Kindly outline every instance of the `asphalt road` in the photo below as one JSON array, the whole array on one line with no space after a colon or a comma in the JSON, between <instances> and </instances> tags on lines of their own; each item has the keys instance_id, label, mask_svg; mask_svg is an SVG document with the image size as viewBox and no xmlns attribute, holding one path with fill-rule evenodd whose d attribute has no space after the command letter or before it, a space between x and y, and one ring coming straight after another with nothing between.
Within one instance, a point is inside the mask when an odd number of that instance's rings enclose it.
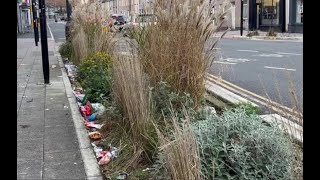
<instances>
[{"instance_id":1,"label":"asphalt road","mask_svg":"<svg viewBox=\"0 0 320 180\"><path fill-rule=\"evenodd\" d=\"M57 22L56 22L52 19L51 19L47 20L47 21L49 28L48 34L49 32L50 34L50 30L55 41L56 42L64 42L65 40L65 26L66 22L64 21L57 20L59 21Z\"/></svg>"},{"instance_id":2,"label":"asphalt road","mask_svg":"<svg viewBox=\"0 0 320 180\"><path fill-rule=\"evenodd\" d=\"M221 39L217 48L218 49L217 58L213 65L208 72L214 75L220 76L224 79L245 89L264 97L268 98L285 106L290 107L294 104L293 99L290 94L293 88L297 97L299 106L302 107L303 91L303 42L277 41L251 40L243 40Z\"/></svg>"}]
</instances>

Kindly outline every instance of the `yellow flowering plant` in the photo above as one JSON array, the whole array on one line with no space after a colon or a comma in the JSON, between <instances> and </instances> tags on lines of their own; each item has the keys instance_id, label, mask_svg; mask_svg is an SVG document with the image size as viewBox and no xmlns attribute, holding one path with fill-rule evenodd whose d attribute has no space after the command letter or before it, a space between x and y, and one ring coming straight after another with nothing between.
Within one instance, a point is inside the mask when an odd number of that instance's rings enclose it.
<instances>
[{"instance_id":1,"label":"yellow flowering plant","mask_svg":"<svg viewBox=\"0 0 320 180\"><path fill-rule=\"evenodd\" d=\"M103 100L109 99L111 91L112 80L111 73L112 65L112 61L110 57L107 53L102 52L98 52L88 56L80 62L78 70L77 75L78 80L85 91L87 95L87 99L91 102L100 102Z\"/></svg>"}]
</instances>

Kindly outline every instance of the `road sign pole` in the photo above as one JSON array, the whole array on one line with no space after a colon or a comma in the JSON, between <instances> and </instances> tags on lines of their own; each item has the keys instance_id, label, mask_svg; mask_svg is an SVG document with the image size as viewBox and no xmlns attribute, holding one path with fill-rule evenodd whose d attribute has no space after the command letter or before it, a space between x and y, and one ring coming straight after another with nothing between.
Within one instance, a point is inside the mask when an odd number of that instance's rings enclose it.
<instances>
[{"instance_id":1,"label":"road sign pole","mask_svg":"<svg viewBox=\"0 0 320 180\"><path fill-rule=\"evenodd\" d=\"M41 39L41 46L42 58L42 62L44 78L44 82L45 84L49 84L49 63L48 52L47 33L46 16L45 9L46 11L45 0L39 0L40 19L40 23Z\"/></svg>"}]
</instances>

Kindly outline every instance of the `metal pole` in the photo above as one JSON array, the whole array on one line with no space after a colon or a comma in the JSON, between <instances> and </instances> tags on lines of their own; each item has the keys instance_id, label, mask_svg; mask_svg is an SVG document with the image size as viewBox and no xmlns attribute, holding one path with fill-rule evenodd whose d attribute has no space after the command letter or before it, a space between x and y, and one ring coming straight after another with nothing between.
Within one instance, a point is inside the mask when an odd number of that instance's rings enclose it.
<instances>
[{"instance_id":1,"label":"metal pole","mask_svg":"<svg viewBox=\"0 0 320 180\"><path fill-rule=\"evenodd\" d=\"M40 19L40 23L41 39L41 46L42 58L42 62L44 78L44 82L45 84L49 84L49 65L48 50L47 35L46 16L45 10L46 10L45 4L45 0L39 0Z\"/></svg>"},{"instance_id":2,"label":"metal pole","mask_svg":"<svg viewBox=\"0 0 320 180\"><path fill-rule=\"evenodd\" d=\"M37 17L36 4L36 0L32 0L32 5L33 21L34 34L35 40L35 45L38 46L39 38L39 33L38 28Z\"/></svg>"},{"instance_id":3,"label":"metal pole","mask_svg":"<svg viewBox=\"0 0 320 180\"><path fill-rule=\"evenodd\" d=\"M69 40L70 36L70 32L71 20L72 7L70 3L69 4L69 0L66 0L66 4L67 16L67 22L65 26L65 32L66 40Z\"/></svg>"},{"instance_id":4,"label":"metal pole","mask_svg":"<svg viewBox=\"0 0 320 180\"><path fill-rule=\"evenodd\" d=\"M240 27L240 35L243 36L243 0L241 0L241 16L240 20L241 18Z\"/></svg>"},{"instance_id":5,"label":"metal pole","mask_svg":"<svg viewBox=\"0 0 320 180\"><path fill-rule=\"evenodd\" d=\"M18 23L18 32L21 33L22 31L22 22L21 13L19 5L19 3L17 3L17 9Z\"/></svg>"},{"instance_id":6,"label":"metal pole","mask_svg":"<svg viewBox=\"0 0 320 180\"><path fill-rule=\"evenodd\" d=\"M68 0L66 0L66 5L67 17L67 21L71 20L70 19L71 13L71 5Z\"/></svg>"}]
</instances>

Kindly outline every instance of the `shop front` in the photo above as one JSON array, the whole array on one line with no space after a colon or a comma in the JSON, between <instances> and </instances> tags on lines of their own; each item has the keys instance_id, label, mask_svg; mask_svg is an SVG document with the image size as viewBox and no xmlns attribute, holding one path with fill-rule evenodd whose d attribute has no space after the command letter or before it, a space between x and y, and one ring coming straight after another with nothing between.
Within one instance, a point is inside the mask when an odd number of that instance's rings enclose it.
<instances>
[{"instance_id":1,"label":"shop front","mask_svg":"<svg viewBox=\"0 0 320 180\"><path fill-rule=\"evenodd\" d=\"M275 29L275 30L280 32L284 32L286 31L285 20L285 0L249 0L249 29L252 30L268 30L271 28Z\"/></svg>"},{"instance_id":2,"label":"shop front","mask_svg":"<svg viewBox=\"0 0 320 180\"><path fill-rule=\"evenodd\" d=\"M303 0L290 0L289 8L290 7L289 17L288 32L297 33L303 33Z\"/></svg>"}]
</instances>

